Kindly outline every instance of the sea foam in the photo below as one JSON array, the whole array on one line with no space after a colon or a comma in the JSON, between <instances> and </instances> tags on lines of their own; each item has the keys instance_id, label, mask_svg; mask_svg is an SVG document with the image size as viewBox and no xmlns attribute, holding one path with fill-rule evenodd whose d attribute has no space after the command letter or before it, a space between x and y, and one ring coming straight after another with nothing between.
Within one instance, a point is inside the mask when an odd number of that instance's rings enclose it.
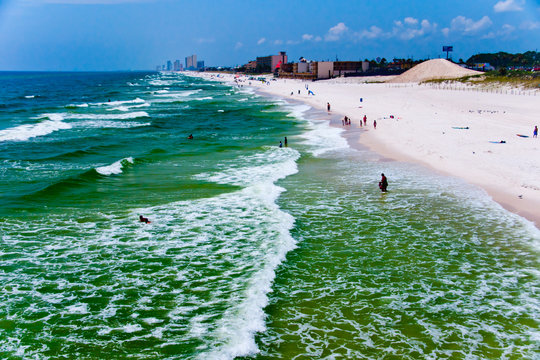
<instances>
[{"instance_id":1,"label":"sea foam","mask_svg":"<svg viewBox=\"0 0 540 360\"><path fill-rule=\"evenodd\" d=\"M65 119L80 119L103 120L120 120L140 118L145 117L149 117L149 113L142 111L137 111L135 112L126 113L120 114L96 114L90 113L80 114L72 113L50 114L45 114L41 116L43 117L60 116Z\"/></svg>"},{"instance_id":2,"label":"sea foam","mask_svg":"<svg viewBox=\"0 0 540 360\"><path fill-rule=\"evenodd\" d=\"M95 103L91 103L90 105L97 106L119 106L125 104L138 104L145 103L145 100L144 100L140 98L135 98L137 99L130 100L116 101L112 101Z\"/></svg>"},{"instance_id":3,"label":"sea foam","mask_svg":"<svg viewBox=\"0 0 540 360\"><path fill-rule=\"evenodd\" d=\"M59 130L72 128L72 126L62 121L63 117L58 114L49 114L51 115L46 117L50 120L45 120L35 124L26 124L11 128L0 130L0 141L25 141L31 138L47 135L51 133Z\"/></svg>"},{"instance_id":4,"label":"sea foam","mask_svg":"<svg viewBox=\"0 0 540 360\"><path fill-rule=\"evenodd\" d=\"M134 162L133 158L132 157L128 157L115 162L113 164L106 166L99 167L95 169L99 174L107 176L112 175L114 175L122 173L122 171L123 167L129 164L133 164Z\"/></svg>"}]
</instances>

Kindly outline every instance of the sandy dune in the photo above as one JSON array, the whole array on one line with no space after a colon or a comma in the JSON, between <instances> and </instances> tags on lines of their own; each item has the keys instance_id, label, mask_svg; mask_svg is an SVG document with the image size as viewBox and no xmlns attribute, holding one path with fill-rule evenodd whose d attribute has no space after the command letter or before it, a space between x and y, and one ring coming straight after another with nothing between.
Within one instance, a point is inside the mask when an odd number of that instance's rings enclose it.
<instances>
[{"instance_id":1,"label":"sandy dune","mask_svg":"<svg viewBox=\"0 0 540 360\"><path fill-rule=\"evenodd\" d=\"M400 75L387 81L390 83L408 83L412 82L416 83L428 80L439 79L453 79L467 76L483 74L482 72L466 69L445 59L433 59L421 63Z\"/></svg>"}]
</instances>

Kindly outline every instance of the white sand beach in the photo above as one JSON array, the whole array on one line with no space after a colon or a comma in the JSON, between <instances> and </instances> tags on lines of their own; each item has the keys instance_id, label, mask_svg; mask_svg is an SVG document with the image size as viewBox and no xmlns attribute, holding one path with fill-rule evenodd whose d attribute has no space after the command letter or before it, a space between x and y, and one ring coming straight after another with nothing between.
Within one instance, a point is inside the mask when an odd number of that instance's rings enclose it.
<instances>
[{"instance_id":1,"label":"white sand beach","mask_svg":"<svg viewBox=\"0 0 540 360\"><path fill-rule=\"evenodd\" d=\"M464 87L459 90L441 89L433 85L382 83L365 83L366 78L340 78L314 82L286 79L269 81L269 85L253 80L250 85L268 94L304 102L318 109L326 110L327 102L331 104L331 113L351 118L353 125L345 129L358 134L356 142L388 158L424 164L440 172L461 178L484 189L496 201L509 210L527 218L540 228L540 139L532 138L534 125L540 125L540 93L503 90L496 93ZM367 115L367 126L358 131L360 119ZM306 84L315 95L307 95ZM372 125L377 120L377 129ZM529 137L520 137L516 134L522 134ZM241 83L247 87L248 81Z\"/></svg>"}]
</instances>

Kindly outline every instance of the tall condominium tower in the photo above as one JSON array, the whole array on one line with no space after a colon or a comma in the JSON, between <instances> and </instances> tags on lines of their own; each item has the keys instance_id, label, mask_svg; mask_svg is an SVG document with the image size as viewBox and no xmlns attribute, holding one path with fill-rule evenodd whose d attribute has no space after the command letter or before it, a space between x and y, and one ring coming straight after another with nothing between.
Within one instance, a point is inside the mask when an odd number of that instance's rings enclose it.
<instances>
[{"instance_id":1,"label":"tall condominium tower","mask_svg":"<svg viewBox=\"0 0 540 360\"><path fill-rule=\"evenodd\" d=\"M185 58L186 66L186 70L195 70L197 66L197 55L195 54Z\"/></svg>"}]
</instances>

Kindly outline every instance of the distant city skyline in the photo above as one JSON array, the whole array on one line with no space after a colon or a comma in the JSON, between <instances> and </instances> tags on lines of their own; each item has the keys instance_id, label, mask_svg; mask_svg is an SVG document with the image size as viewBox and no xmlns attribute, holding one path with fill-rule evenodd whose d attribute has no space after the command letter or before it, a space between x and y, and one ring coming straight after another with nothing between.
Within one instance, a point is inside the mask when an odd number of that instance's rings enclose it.
<instances>
[{"instance_id":1,"label":"distant city skyline","mask_svg":"<svg viewBox=\"0 0 540 360\"><path fill-rule=\"evenodd\" d=\"M361 60L379 57L394 58L434 58L447 56L442 50L442 45L454 45L454 51L451 55L454 60L465 59L477 53L503 51L512 53L538 49L540 44L540 0L480 0L475 2L459 0L453 2L412 0L405 3L398 0L378 1L344 1L337 3L320 0L312 0L308 2L275 0L271 2L255 0L231 0L208 3L158 0L0 0L0 70L154 70L161 61L182 59L189 54L195 54L204 59L206 66L240 66L257 57L276 54L280 51L286 51L291 62L302 56L310 60Z\"/></svg>"}]
</instances>

